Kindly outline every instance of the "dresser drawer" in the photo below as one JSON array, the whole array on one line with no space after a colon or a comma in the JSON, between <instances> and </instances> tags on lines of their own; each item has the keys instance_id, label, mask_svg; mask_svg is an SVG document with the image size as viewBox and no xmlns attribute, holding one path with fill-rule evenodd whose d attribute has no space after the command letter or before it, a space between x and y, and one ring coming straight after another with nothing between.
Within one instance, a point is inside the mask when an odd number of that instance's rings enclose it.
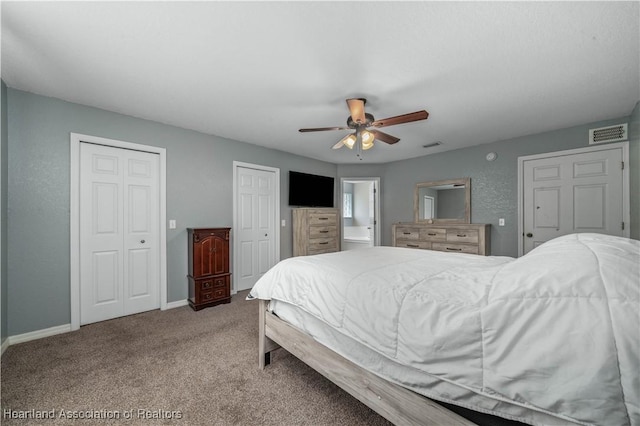
<instances>
[{"instance_id":1,"label":"dresser drawer","mask_svg":"<svg viewBox=\"0 0 640 426\"><path fill-rule=\"evenodd\" d=\"M478 243L479 239L479 234L477 230L462 230L448 229L446 235L446 242L473 243Z\"/></svg>"},{"instance_id":2,"label":"dresser drawer","mask_svg":"<svg viewBox=\"0 0 640 426\"><path fill-rule=\"evenodd\" d=\"M311 252L337 251L337 238L315 238L309 240L308 249L309 254L315 254Z\"/></svg>"},{"instance_id":3,"label":"dresser drawer","mask_svg":"<svg viewBox=\"0 0 640 426\"><path fill-rule=\"evenodd\" d=\"M337 235L337 226L333 225L329 225L325 226L309 226L309 239L336 237Z\"/></svg>"},{"instance_id":4,"label":"dresser drawer","mask_svg":"<svg viewBox=\"0 0 640 426\"><path fill-rule=\"evenodd\" d=\"M229 297L230 293L230 289L227 287L218 287L209 292L203 293L200 296L199 303L206 303L222 299Z\"/></svg>"},{"instance_id":5,"label":"dresser drawer","mask_svg":"<svg viewBox=\"0 0 640 426\"><path fill-rule=\"evenodd\" d=\"M396 247L414 248L423 249L430 249L432 248L432 244L431 242L421 241L413 241L407 240L403 241L401 240L397 240L396 243Z\"/></svg>"},{"instance_id":6,"label":"dresser drawer","mask_svg":"<svg viewBox=\"0 0 640 426\"><path fill-rule=\"evenodd\" d=\"M231 298L231 274L212 276L195 279L189 275L189 303L192 307L196 311L206 307L215 305L221 303L228 303Z\"/></svg>"},{"instance_id":7,"label":"dresser drawer","mask_svg":"<svg viewBox=\"0 0 640 426\"><path fill-rule=\"evenodd\" d=\"M428 249L452 253L466 253L484 255L490 255L490 225L484 224L478 224L436 223L432 224L422 223L409 223L405 222L394 224L392 228L393 246Z\"/></svg>"},{"instance_id":8,"label":"dresser drawer","mask_svg":"<svg viewBox=\"0 0 640 426\"><path fill-rule=\"evenodd\" d=\"M432 243L432 250L447 252L462 253L475 254L479 254L479 247L476 245L463 244L441 243Z\"/></svg>"},{"instance_id":9,"label":"dresser drawer","mask_svg":"<svg viewBox=\"0 0 640 426\"><path fill-rule=\"evenodd\" d=\"M200 292L210 292L217 288L224 287L228 287L230 275L225 276L215 277L211 277L200 279L195 279L196 285Z\"/></svg>"},{"instance_id":10,"label":"dresser drawer","mask_svg":"<svg viewBox=\"0 0 640 426\"><path fill-rule=\"evenodd\" d=\"M447 241L447 228L431 228L427 229L420 229L420 239L427 241L443 241L441 242Z\"/></svg>"},{"instance_id":11,"label":"dresser drawer","mask_svg":"<svg viewBox=\"0 0 640 426\"><path fill-rule=\"evenodd\" d=\"M328 247L324 246L323 248L312 248L310 247L308 251L308 255L312 255L328 253L336 252L338 251L336 247Z\"/></svg>"},{"instance_id":12,"label":"dresser drawer","mask_svg":"<svg viewBox=\"0 0 640 426\"><path fill-rule=\"evenodd\" d=\"M337 214L333 212L310 212L308 216L308 224L312 226L315 225L337 225L338 221L337 218Z\"/></svg>"},{"instance_id":13,"label":"dresser drawer","mask_svg":"<svg viewBox=\"0 0 640 426\"><path fill-rule=\"evenodd\" d=\"M194 241L197 242L205 238L209 237L216 236L225 240L229 240L229 233L230 229L224 228L199 228L192 231Z\"/></svg>"},{"instance_id":14,"label":"dresser drawer","mask_svg":"<svg viewBox=\"0 0 640 426\"><path fill-rule=\"evenodd\" d=\"M420 240L420 229L415 228L401 227L396 227L396 238L398 241L403 240Z\"/></svg>"}]
</instances>

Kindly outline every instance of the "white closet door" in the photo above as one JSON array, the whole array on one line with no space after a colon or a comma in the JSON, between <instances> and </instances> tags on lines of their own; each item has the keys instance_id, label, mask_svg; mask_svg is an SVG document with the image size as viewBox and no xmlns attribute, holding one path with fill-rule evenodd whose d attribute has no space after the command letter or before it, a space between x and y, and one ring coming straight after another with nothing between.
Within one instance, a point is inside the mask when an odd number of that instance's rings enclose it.
<instances>
[{"instance_id":1,"label":"white closet door","mask_svg":"<svg viewBox=\"0 0 640 426\"><path fill-rule=\"evenodd\" d=\"M523 228L524 232L523 249L524 254L546 241L562 235L581 232L591 232L611 235L624 236L623 224L623 171L622 164L623 156L621 147L611 149L554 156L552 152L549 157L524 161L523 168L524 220Z\"/></svg>"},{"instance_id":2,"label":"white closet door","mask_svg":"<svg viewBox=\"0 0 640 426\"><path fill-rule=\"evenodd\" d=\"M159 308L159 155L86 143L80 143L80 300L80 323L85 324Z\"/></svg>"},{"instance_id":3,"label":"white closet door","mask_svg":"<svg viewBox=\"0 0 640 426\"><path fill-rule=\"evenodd\" d=\"M236 292L251 288L260 277L276 264L276 253L275 232L279 231L274 227L275 217L276 181L275 172L242 167L237 167L236 172L237 201L236 214L236 240L240 246L238 252L240 270L235 273L235 280Z\"/></svg>"}]
</instances>

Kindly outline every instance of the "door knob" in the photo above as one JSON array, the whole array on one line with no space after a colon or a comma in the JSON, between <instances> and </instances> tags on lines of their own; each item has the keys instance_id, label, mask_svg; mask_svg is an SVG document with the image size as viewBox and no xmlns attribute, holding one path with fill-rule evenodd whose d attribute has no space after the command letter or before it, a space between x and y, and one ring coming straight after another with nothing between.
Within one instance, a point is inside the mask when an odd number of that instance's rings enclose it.
<instances>
[{"instance_id":1,"label":"door knob","mask_svg":"<svg viewBox=\"0 0 640 426\"><path fill-rule=\"evenodd\" d=\"M144 244L146 242L143 238L141 241L140 239L140 243Z\"/></svg>"},{"instance_id":2,"label":"door knob","mask_svg":"<svg viewBox=\"0 0 640 426\"><path fill-rule=\"evenodd\" d=\"M525 235L529 238L533 237L533 234L532 233L528 233Z\"/></svg>"}]
</instances>

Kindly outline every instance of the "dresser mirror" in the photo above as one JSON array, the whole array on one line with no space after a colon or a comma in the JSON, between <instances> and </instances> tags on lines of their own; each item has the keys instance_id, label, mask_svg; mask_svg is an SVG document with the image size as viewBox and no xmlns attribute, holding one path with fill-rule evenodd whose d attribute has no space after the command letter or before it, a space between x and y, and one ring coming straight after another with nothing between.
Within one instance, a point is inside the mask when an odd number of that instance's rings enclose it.
<instances>
[{"instance_id":1,"label":"dresser mirror","mask_svg":"<svg viewBox=\"0 0 640 426\"><path fill-rule=\"evenodd\" d=\"M470 178L463 178L446 180L417 183L414 194L414 214L415 222L426 223L470 223Z\"/></svg>"}]
</instances>

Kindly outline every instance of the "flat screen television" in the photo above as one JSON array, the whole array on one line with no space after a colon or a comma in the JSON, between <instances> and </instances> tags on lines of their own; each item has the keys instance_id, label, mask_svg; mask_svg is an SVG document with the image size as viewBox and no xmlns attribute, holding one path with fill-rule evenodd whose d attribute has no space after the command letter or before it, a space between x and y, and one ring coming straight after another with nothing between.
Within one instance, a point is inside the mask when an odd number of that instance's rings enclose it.
<instances>
[{"instance_id":1,"label":"flat screen television","mask_svg":"<svg viewBox=\"0 0 640 426\"><path fill-rule=\"evenodd\" d=\"M334 178L293 171L289 171L289 205L301 207L334 207Z\"/></svg>"}]
</instances>

